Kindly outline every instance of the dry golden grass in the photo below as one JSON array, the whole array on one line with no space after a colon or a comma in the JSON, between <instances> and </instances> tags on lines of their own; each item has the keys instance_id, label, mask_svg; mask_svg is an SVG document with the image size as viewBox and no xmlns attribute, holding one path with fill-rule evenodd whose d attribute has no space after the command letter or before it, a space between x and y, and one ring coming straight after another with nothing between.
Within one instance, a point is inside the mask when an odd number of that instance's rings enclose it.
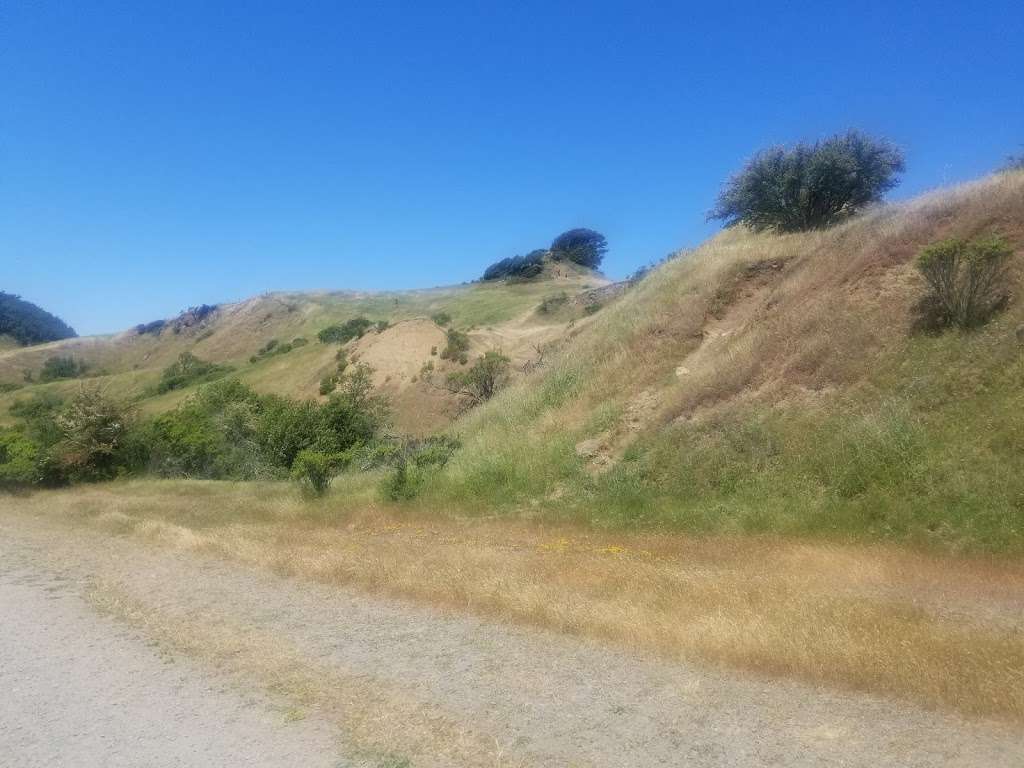
<instances>
[{"instance_id":1,"label":"dry golden grass","mask_svg":"<svg viewBox=\"0 0 1024 768\"><path fill-rule=\"evenodd\" d=\"M909 699L967 714L1024 722L1024 565L993 559L939 557L884 547L845 546L755 538L700 538L598 532L509 521L395 517L355 498L345 505L362 512L336 512L343 500L306 503L284 488L205 483L157 483L149 482L42 493L4 501L8 510L79 522L162 546L206 551L285 574L425 601L441 606L603 640L667 656Z\"/></svg>"}]
</instances>

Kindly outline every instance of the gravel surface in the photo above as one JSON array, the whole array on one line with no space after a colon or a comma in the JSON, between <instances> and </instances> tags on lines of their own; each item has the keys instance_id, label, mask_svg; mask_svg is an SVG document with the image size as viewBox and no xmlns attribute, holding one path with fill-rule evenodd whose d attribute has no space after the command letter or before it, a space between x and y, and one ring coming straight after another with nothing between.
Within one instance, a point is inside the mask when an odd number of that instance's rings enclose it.
<instances>
[{"instance_id":1,"label":"gravel surface","mask_svg":"<svg viewBox=\"0 0 1024 768\"><path fill-rule=\"evenodd\" d=\"M253 768L299 766L331 768L344 764L336 757L335 733L310 719L288 724L285 713L254 693L245 695L230 689L186 658L169 662L133 632L91 610L63 577L37 568L11 553L12 540L0 542L0 765L12 768L170 768L230 766Z\"/></svg>"},{"instance_id":2,"label":"gravel surface","mask_svg":"<svg viewBox=\"0 0 1024 768\"><path fill-rule=\"evenodd\" d=\"M93 579L113 580L140 600L179 611L192 622L230 622L281 638L318 665L359 671L365 680L437 707L524 764L546 766L689 766L696 768L779 766L973 766L995 768L1024 766L1024 734L1009 728L929 711L904 703L653 660L556 634L510 626L331 587L295 581L202 555L148 549L136 541L0 515L0 690L18 689L0 703L0 755L16 755L7 765L143 765L338 765L329 733L309 722L288 725L250 698L214 686L202 668L185 659L170 666L111 620L95 616L65 584ZM414 766L439 764L419 757Z\"/></svg>"}]
</instances>

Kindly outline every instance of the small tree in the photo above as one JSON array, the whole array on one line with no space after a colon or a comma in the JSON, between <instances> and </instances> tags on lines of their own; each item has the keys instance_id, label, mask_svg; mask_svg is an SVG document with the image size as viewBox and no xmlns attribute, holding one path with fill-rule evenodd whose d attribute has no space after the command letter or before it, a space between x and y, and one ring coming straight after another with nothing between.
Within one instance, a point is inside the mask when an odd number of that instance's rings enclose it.
<instances>
[{"instance_id":1,"label":"small tree","mask_svg":"<svg viewBox=\"0 0 1024 768\"><path fill-rule=\"evenodd\" d=\"M917 266L928 286L929 292L918 305L919 324L926 328L937 329L954 325L966 329L983 325L1006 301L1007 264L1013 252L1007 241L995 236L991 236L968 241L956 238L944 240L925 248L918 257Z\"/></svg>"},{"instance_id":2,"label":"small tree","mask_svg":"<svg viewBox=\"0 0 1024 768\"><path fill-rule=\"evenodd\" d=\"M131 418L131 412L119 403L108 397L97 387L83 387L56 417L56 424L63 436L57 448L59 458L71 479L94 480L112 477L123 462Z\"/></svg>"},{"instance_id":3,"label":"small tree","mask_svg":"<svg viewBox=\"0 0 1024 768\"><path fill-rule=\"evenodd\" d=\"M828 227L852 215L867 205L881 200L884 194L898 183L897 175L905 169L903 153L886 141L876 139L855 130L810 145L802 143L791 149L773 147L758 153L741 172L727 182L708 218L723 220L727 227L742 223L757 231L795 232Z\"/></svg>"},{"instance_id":4,"label":"small tree","mask_svg":"<svg viewBox=\"0 0 1024 768\"><path fill-rule=\"evenodd\" d=\"M447 344L439 356L443 359L457 361L464 364L466 361L466 354L469 350L470 342L469 336L464 332L451 328L446 332Z\"/></svg>"},{"instance_id":5,"label":"small tree","mask_svg":"<svg viewBox=\"0 0 1024 768\"><path fill-rule=\"evenodd\" d=\"M334 457L326 453L307 449L299 452L294 459L291 469L291 477L315 496L321 496L325 494L331 482L335 465Z\"/></svg>"},{"instance_id":6,"label":"small tree","mask_svg":"<svg viewBox=\"0 0 1024 768\"><path fill-rule=\"evenodd\" d=\"M447 378L447 390L465 398L468 407L473 407L490 399L507 382L510 359L499 351L491 350L482 355L469 369L449 374Z\"/></svg>"},{"instance_id":7,"label":"small tree","mask_svg":"<svg viewBox=\"0 0 1024 768\"><path fill-rule=\"evenodd\" d=\"M556 237L551 246L550 251L552 258L559 260L567 260L591 269L598 269L608 248L606 238L596 231L584 228L578 228L567 231Z\"/></svg>"}]
</instances>

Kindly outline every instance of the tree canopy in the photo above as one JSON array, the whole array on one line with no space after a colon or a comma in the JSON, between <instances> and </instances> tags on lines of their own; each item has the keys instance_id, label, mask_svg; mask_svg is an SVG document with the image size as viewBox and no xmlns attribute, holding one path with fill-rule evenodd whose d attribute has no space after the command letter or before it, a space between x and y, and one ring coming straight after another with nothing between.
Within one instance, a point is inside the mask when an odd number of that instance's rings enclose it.
<instances>
[{"instance_id":1,"label":"tree canopy","mask_svg":"<svg viewBox=\"0 0 1024 768\"><path fill-rule=\"evenodd\" d=\"M584 228L578 228L567 231L556 237L552 243L550 250L552 257L557 260L567 260L591 269L598 269L608 248L606 238L601 234L593 230Z\"/></svg>"},{"instance_id":2,"label":"tree canopy","mask_svg":"<svg viewBox=\"0 0 1024 768\"><path fill-rule=\"evenodd\" d=\"M898 183L898 175L906 168L902 152L888 142L853 130L812 144L801 143L790 149L774 147L761 151L735 176L726 183L709 218L723 220L727 227L742 223L757 231L795 232L828 227L853 214L867 205L880 201L883 195Z\"/></svg>"},{"instance_id":3,"label":"tree canopy","mask_svg":"<svg viewBox=\"0 0 1024 768\"><path fill-rule=\"evenodd\" d=\"M76 332L61 319L30 302L23 300L19 296L0 291L0 334L11 335L20 345L33 345L77 336Z\"/></svg>"}]
</instances>

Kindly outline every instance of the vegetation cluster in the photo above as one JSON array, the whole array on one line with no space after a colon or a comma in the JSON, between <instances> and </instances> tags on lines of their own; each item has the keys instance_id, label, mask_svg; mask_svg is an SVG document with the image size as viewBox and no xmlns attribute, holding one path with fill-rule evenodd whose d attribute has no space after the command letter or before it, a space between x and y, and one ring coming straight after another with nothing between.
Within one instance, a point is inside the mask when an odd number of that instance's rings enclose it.
<instances>
[{"instance_id":1,"label":"vegetation cluster","mask_svg":"<svg viewBox=\"0 0 1024 768\"><path fill-rule=\"evenodd\" d=\"M32 345L76 337L76 332L63 320L16 295L0 291L0 334L9 336L22 346Z\"/></svg>"}]
</instances>

